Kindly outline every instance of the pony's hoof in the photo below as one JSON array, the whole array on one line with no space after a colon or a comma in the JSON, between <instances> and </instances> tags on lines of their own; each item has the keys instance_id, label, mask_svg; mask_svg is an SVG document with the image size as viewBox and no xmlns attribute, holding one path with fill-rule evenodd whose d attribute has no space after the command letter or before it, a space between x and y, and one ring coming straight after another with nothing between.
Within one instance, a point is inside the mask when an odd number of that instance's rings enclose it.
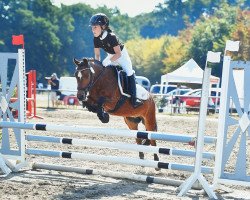
<instances>
[{"instance_id":1,"label":"pony's hoof","mask_svg":"<svg viewBox=\"0 0 250 200\"><path fill-rule=\"evenodd\" d=\"M102 113L102 115L98 115L99 118L102 123L108 123L109 121L109 114L107 113Z\"/></svg>"},{"instance_id":2,"label":"pony's hoof","mask_svg":"<svg viewBox=\"0 0 250 200\"><path fill-rule=\"evenodd\" d=\"M159 161L159 158L157 154L154 154L154 161Z\"/></svg>"},{"instance_id":3,"label":"pony's hoof","mask_svg":"<svg viewBox=\"0 0 250 200\"><path fill-rule=\"evenodd\" d=\"M159 161L159 158L157 154L154 154L154 161ZM158 168L155 168L156 171L160 171L162 169Z\"/></svg>"},{"instance_id":4,"label":"pony's hoof","mask_svg":"<svg viewBox=\"0 0 250 200\"><path fill-rule=\"evenodd\" d=\"M195 147L196 145L196 141L190 141L188 144L191 146Z\"/></svg>"}]
</instances>

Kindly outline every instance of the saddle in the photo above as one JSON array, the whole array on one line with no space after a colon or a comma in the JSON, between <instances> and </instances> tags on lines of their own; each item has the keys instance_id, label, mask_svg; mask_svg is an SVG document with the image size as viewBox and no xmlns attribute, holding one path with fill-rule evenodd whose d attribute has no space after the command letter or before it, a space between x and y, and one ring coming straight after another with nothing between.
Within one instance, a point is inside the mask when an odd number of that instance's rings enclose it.
<instances>
[{"instance_id":1,"label":"saddle","mask_svg":"<svg viewBox=\"0 0 250 200\"><path fill-rule=\"evenodd\" d=\"M120 91L122 95L129 97L130 97L129 90L128 80L126 72L119 66L109 66L112 67L112 68L116 75L117 81L118 86Z\"/></svg>"},{"instance_id":2,"label":"saddle","mask_svg":"<svg viewBox=\"0 0 250 200\"><path fill-rule=\"evenodd\" d=\"M128 79L126 72L119 66L111 66L115 73L116 74L118 86L120 91L122 95L130 98L129 90ZM149 93L145 88L138 84L136 84L136 97L141 100L147 100L149 97Z\"/></svg>"}]
</instances>

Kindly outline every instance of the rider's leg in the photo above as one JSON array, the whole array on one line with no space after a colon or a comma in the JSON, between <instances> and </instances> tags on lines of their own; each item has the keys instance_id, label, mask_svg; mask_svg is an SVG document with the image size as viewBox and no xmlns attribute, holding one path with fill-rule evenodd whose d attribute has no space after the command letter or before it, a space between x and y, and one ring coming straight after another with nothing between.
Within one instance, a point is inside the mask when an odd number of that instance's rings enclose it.
<instances>
[{"instance_id":1,"label":"rider's leg","mask_svg":"<svg viewBox=\"0 0 250 200\"><path fill-rule=\"evenodd\" d=\"M135 108L141 105L142 103L138 98L137 100L136 93L136 88L135 77L133 73L131 76L128 76L128 80L129 90L131 97L131 102L134 108Z\"/></svg>"},{"instance_id":2,"label":"rider's leg","mask_svg":"<svg viewBox=\"0 0 250 200\"><path fill-rule=\"evenodd\" d=\"M136 98L136 85L135 81L134 70L132 68L132 63L127 51L125 47L124 47L121 53L121 56L117 61L121 66L126 73L128 77L128 80L129 92L131 96L131 102L134 107L136 107L142 104L142 102Z\"/></svg>"}]
</instances>

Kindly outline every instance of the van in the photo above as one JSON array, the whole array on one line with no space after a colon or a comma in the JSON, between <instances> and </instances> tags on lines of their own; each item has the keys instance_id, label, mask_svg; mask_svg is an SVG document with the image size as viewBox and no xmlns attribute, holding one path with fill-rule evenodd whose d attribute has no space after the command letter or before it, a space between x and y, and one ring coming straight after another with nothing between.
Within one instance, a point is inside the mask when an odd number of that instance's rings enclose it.
<instances>
[{"instance_id":1,"label":"van","mask_svg":"<svg viewBox=\"0 0 250 200\"><path fill-rule=\"evenodd\" d=\"M75 77L60 77L59 84L59 89L62 95L71 96L76 96L77 94L77 81Z\"/></svg>"},{"instance_id":2,"label":"van","mask_svg":"<svg viewBox=\"0 0 250 200\"><path fill-rule=\"evenodd\" d=\"M148 92L150 90L150 86L151 86L149 79L143 76L136 76L135 79L136 79L136 83L140 85L146 89Z\"/></svg>"},{"instance_id":3,"label":"van","mask_svg":"<svg viewBox=\"0 0 250 200\"><path fill-rule=\"evenodd\" d=\"M166 94L177 88L177 85L167 85L155 84L153 85L152 85L150 89L150 93L155 94Z\"/></svg>"}]
</instances>

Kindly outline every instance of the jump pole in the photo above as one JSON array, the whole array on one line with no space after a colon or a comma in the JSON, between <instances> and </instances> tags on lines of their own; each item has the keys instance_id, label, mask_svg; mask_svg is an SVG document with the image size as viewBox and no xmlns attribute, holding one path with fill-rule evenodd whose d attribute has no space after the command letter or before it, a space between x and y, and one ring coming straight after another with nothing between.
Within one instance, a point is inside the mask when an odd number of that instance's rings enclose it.
<instances>
[{"instance_id":1,"label":"jump pole","mask_svg":"<svg viewBox=\"0 0 250 200\"><path fill-rule=\"evenodd\" d=\"M172 133L157 132L147 131L141 131L121 129L103 128L99 128L87 126L74 126L58 125L34 123L12 122L11 122L4 121L0 122L0 127L5 128L12 128L32 130L49 131L58 131L63 132L80 133L89 134L104 135L126 137L131 137L144 139L155 140L162 140L167 141L187 143L194 142L196 139L196 137L179 134L179 135ZM216 138L214 137L213 137L208 136L204 137L205 143L213 144L216 142Z\"/></svg>"},{"instance_id":2,"label":"jump pole","mask_svg":"<svg viewBox=\"0 0 250 200\"><path fill-rule=\"evenodd\" d=\"M8 176L11 172L10 168L6 165L6 161L0 152L0 168L4 174L4 176Z\"/></svg>"},{"instance_id":3,"label":"jump pole","mask_svg":"<svg viewBox=\"0 0 250 200\"><path fill-rule=\"evenodd\" d=\"M114 178L125 179L142 182L145 182L149 184L153 183L167 185L176 186L180 186L183 182L184 181L164 178L161 178L152 176L140 175L132 173L124 172L117 172L105 170L99 170L95 169L83 168L76 167L51 164L43 163L34 163L31 167L35 170L41 169L57 171L66 172L72 172L81 174L94 175L101 175L101 176ZM201 186L198 184L194 184L192 188L193 189L201 190Z\"/></svg>"},{"instance_id":4,"label":"jump pole","mask_svg":"<svg viewBox=\"0 0 250 200\"><path fill-rule=\"evenodd\" d=\"M74 152L56 151L52 150L36 149L28 148L30 149L26 149L26 154L31 155L47 156L52 157L57 157L71 159L76 159L92 161L103 162L115 163L119 164L132 165L146 167L156 168L163 169L167 169L184 171L193 172L194 170L194 166L192 165L188 165L176 163L170 163L157 161L134 158L122 156L108 156L95 154L85 153ZM213 172L213 168L205 166L201 167L201 172L205 174L212 174Z\"/></svg>"},{"instance_id":5,"label":"jump pole","mask_svg":"<svg viewBox=\"0 0 250 200\"><path fill-rule=\"evenodd\" d=\"M196 152L194 151L187 150L183 150L172 148L164 148L156 146L147 146L143 145L131 144L120 142L116 142L100 141L92 140L80 139L72 138L56 137L50 136L30 135L26 135L26 140L29 141L47 142L52 143L56 143L68 145L87 146L95 147L99 147L113 149L131 151L159 154L168 155L182 156L191 157L195 157ZM215 154L210 152L203 152L203 158L208 159L215 160Z\"/></svg>"},{"instance_id":6,"label":"jump pole","mask_svg":"<svg viewBox=\"0 0 250 200\"><path fill-rule=\"evenodd\" d=\"M30 71L26 73L27 81L27 100L27 110L30 112L27 112L28 119L35 118L43 119L43 117L37 115L36 110L37 112L36 99L36 70L30 70Z\"/></svg>"},{"instance_id":7,"label":"jump pole","mask_svg":"<svg viewBox=\"0 0 250 200\"><path fill-rule=\"evenodd\" d=\"M210 62L216 63L220 62L220 52L215 53L210 51L208 51L205 67L203 75L202 87L201 102L200 106L199 119L197 135L196 160L195 158L195 169L193 174L178 188L179 192L178 196L182 196L188 192L188 191L196 181L199 181L202 186L210 198L218 199L217 198L217 196L204 177L202 173L202 155L204 148L204 136L206 120L206 114L208 103L209 94L210 80L211 72L211 68L207 66L207 63ZM214 58L214 62L212 61Z\"/></svg>"}]
</instances>

